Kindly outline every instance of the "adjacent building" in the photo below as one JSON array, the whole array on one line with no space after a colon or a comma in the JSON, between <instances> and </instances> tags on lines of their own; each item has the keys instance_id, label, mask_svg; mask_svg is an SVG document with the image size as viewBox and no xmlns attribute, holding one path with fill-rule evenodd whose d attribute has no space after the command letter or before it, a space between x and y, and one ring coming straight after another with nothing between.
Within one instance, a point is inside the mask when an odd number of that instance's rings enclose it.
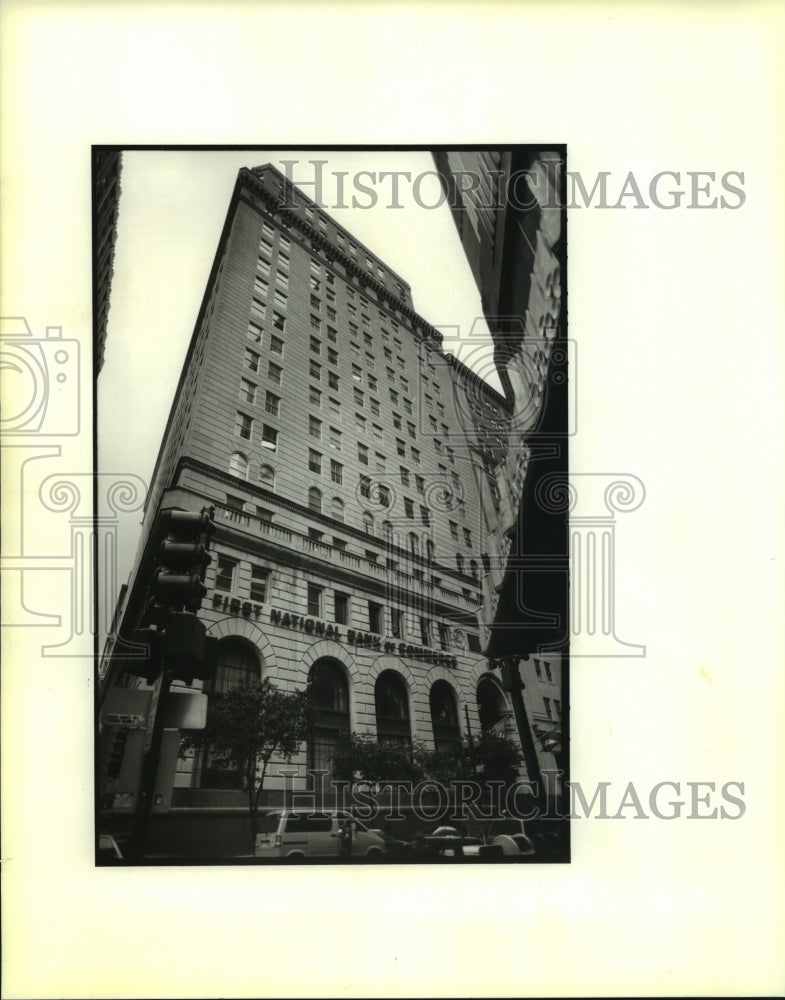
<instances>
[{"instance_id":1,"label":"adjacent building","mask_svg":"<svg viewBox=\"0 0 785 1000\"><path fill-rule=\"evenodd\" d=\"M93 311L94 333L93 340L94 368L96 376L103 366L113 273L119 200L121 189L122 155L120 151L96 147L93 151L93 259L94 263L93 286Z\"/></svg>"},{"instance_id":2,"label":"adjacent building","mask_svg":"<svg viewBox=\"0 0 785 1000\"><path fill-rule=\"evenodd\" d=\"M568 503L569 499L567 442L570 425L568 405L566 311L562 298L566 266L566 212L561 186L565 176L565 150L539 147L518 147L504 150L436 152L434 158L461 242L479 289L483 309L494 343L494 357L510 415L505 446L487 470L498 498L495 523L488 523L485 542L488 554L480 619L482 648L494 662L520 657L525 706L541 768L567 767L568 719L566 706L569 618Z\"/></svg>"}]
</instances>

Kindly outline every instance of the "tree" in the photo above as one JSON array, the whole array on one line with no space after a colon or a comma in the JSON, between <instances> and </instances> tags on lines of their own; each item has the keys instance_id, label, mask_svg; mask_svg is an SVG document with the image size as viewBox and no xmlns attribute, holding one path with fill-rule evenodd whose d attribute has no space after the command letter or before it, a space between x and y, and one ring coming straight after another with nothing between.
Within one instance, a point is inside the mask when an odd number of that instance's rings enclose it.
<instances>
[{"instance_id":1,"label":"tree","mask_svg":"<svg viewBox=\"0 0 785 1000\"><path fill-rule=\"evenodd\" d=\"M415 755L407 747L391 744L378 742L375 736L365 734L347 733L342 736L332 756L332 772L335 779L353 783L359 780L374 783L392 780L419 780L422 776L422 771L414 759Z\"/></svg>"},{"instance_id":2,"label":"tree","mask_svg":"<svg viewBox=\"0 0 785 1000\"><path fill-rule=\"evenodd\" d=\"M217 695L211 695L205 730L186 732L181 744L180 755L196 750L208 752L215 767L238 771L248 796L251 844L254 851L258 824L259 803L269 763L275 755L289 763L307 737L310 719L310 702L308 689L283 693L265 677L248 685Z\"/></svg>"},{"instance_id":3,"label":"tree","mask_svg":"<svg viewBox=\"0 0 785 1000\"><path fill-rule=\"evenodd\" d=\"M503 781L508 787L517 780L523 760L522 752L517 742L507 735L489 730L471 741L464 741L464 757L467 775L483 781Z\"/></svg>"}]
</instances>

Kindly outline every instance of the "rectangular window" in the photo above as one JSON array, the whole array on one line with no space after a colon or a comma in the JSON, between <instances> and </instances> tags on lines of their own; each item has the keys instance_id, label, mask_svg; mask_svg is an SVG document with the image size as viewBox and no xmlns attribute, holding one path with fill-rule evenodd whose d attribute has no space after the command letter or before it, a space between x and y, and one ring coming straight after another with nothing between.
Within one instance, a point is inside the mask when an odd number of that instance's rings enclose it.
<instances>
[{"instance_id":1,"label":"rectangular window","mask_svg":"<svg viewBox=\"0 0 785 1000\"><path fill-rule=\"evenodd\" d=\"M424 496L424 477L417 475L415 477L415 481L417 492Z\"/></svg>"},{"instance_id":2,"label":"rectangular window","mask_svg":"<svg viewBox=\"0 0 785 1000\"><path fill-rule=\"evenodd\" d=\"M327 316L329 320L334 322L336 320L337 314L335 309L329 306L328 305L327 310ZM334 293L331 293L328 289L328 296L333 296L334 298ZM334 329L332 333L335 333Z\"/></svg>"},{"instance_id":3,"label":"rectangular window","mask_svg":"<svg viewBox=\"0 0 785 1000\"><path fill-rule=\"evenodd\" d=\"M339 377L336 373L332 372L328 372L328 387L334 390L339 390Z\"/></svg>"},{"instance_id":4,"label":"rectangular window","mask_svg":"<svg viewBox=\"0 0 785 1000\"><path fill-rule=\"evenodd\" d=\"M331 481L339 485L343 485L343 468L342 464L334 460L331 460Z\"/></svg>"},{"instance_id":5,"label":"rectangular window","mask_svg":"<svg viewBox=\"0 0 785 1000\"><path fill-rule=\"evenodd\" d=\"M341 412L341 403L339 399L334 397L328 397L328 409L330 413L336 415L340 416Z\"/></svg>"},{"instance_id":6,"label":"rectangular window","mask_svg":"<svg viewBox=\"0 0 785 1000\"><path fill-rule=\"evenodd\" d=\"M369 451L368 447L358 442L358 459L362 464L369 465Z\"/></svg>"},{"instance_id":7,"label":"rectangular window","mask_svg":"<svg viewBox=\"0 0 785 1000\"><path fill-rule=\"evenodd\" d=\"M545 697L543 700L546 713L549 719L553 719L553 713L551 703L551 699Z\"/></svg>"},{"instance_id":8,"label":"rectangular window","mask_svg":"<svg viewBox=\"0 0 785 1000\"><path fill-rule=\"evenodd\" d=\"M267 589L269 574L269 570L256 566L252 566L252 570L250 590L250 596L251 600L263 603L266 601Z\"/></svg>"},{"instance_id":9,"label":"rectangular window","mask_svg":"<svg viewBox=\"0 0 785 1000\"><path fill-rule=\"evenodd\" d=\"M398 393L394 390L390 388L390 398L393 405L397 406L399 403L399 397Z\"/></svg>"},{"instance_id":10,"label":"rectangular window","mask_svg":"<svg viewBox=\"0 0 785 1000\"><path fill-rule=\"evenodd\" d=\"M248 336L254 343L259 344L262 342L262 332L263 334L262 326L250 320L248 327Z\"/></svg>"},{"instance_id":11,"label":"rectangular window","mask_svg":"<svg viewBox=\"0 0 785 1000\"><path fill-rule=\"evenodd\" d=\"M481 651L481 646L479 636L471 633L467 633L467 641L468 647L470 651L480 653Z\"/></svg>"},{"instance_id":12,"label":"rectangular window","mask_svg":"<svg viewBox=\"0 0 785 1000\"><path fill-rule=\"evenodd\" d=\"M274 298L275 305L282 309L287 307L287 296L281 289L275 289ZM281 315L278 313L274 313L274 317ZM284 321L284 316L280 318Z\"/></svg>"},{"instance_id":13,"label":"rectangular window","mask_svg":"<svg viewBox=\"0 0 785 1000\"><path fill-rule=\"evenodd\" d=\"M360 495L366 498L370 498L370 481L369 477L365 476L360 476Z\"/></svg>"},{"instance_id":14,"label":"rectangular window","mask_svg":"<svg viewBox=\"0 0 785 1000\"><path fill-rule=\"evenodd\" d=\"M321 301L317 295L312 294L310 297L310 304L311 308L320 311L321 307Z\"/></svg>"},{"instance_id":15,"label":"rectangular window","mask_svg":"<svg viewBox=\"0 0 785 1000\"><path fill-rule=\"evenodd\" d=\"M310 471L321 475L322 463L322 455L318 452L310 448L308 452L309 458L308 464Z\"/></svg>"},{"instance_id":16,"label":"rectangular window","mask_svg":"<svg viewBox=\"0 0 785 1000\"><path fill-rule=\"evenodd\" d=\"M321 288L321 284L319 280L315 276L311 276L309 280L310 280L310 287L311 291L315 293L319 293Z\"/></svg>"},{"instance_id":17,"label":"rectangular window","mask_svg":"<svg viewBox=\"0 0 785 1000\"><path fill-rule=\"evenodd\" d=\"M406 449L405 442L400 439L396 439L396 444L397 454L400 456L405 457L406 453Z\"/></svg>"},{"instance_id":18,"label":"rectangular window","mask_svg":"<svg viewBox=\"0 0 785 1000\"><path fill-rule=\"evenodd\" d=\"M329 341L333 343L337 343L337 330L331 326L327 326L327 336ZM334 310L328 310L328 312L334 312Z\"/></svg>"},{"instance_id":19,"label":"rectangular window","mask_svg":"<svg viewBox=\"0 0 785 1000\"><path fill-rule=\"evenodd\" d=\"M321 353L321 343L319 339L315 337L311 336L310 339L310 350L317 355Z\"/></svg>"},{"instance_id":20,"label":"rectangular window","mask_svg":"<svg viewBox=\"0 0 785 1000\"><path fill-rule=\"evenodd\" d=\"M280 397L268 391L266 392L265 405L265 412L275 417L279 417L280 405Z\"/></svg>"},{"instance_id":21,"label":"rectangular window","mask_svg":"<svg viewBox=\"0 0 785 1000\"><path fill-rule=\"evenodd\" d=\"M420 463L420 451L412 446L410 450L411 452L411 456L414 462L419 465Z\"/></svg>"},{"instance_id":22,"label":"rectangular window","mask_svg":"<svg viewBox=\"0 0 785 1000\"><path fill-rule=\"evenodd\" d=\"M378 553L371 550L365 550L365 557L367 561L374 564L378 564Z\"/></svg>"},{"instance_id":23,"label":"rectangular window","mask_svg":"<svg viewBox=\"0 0 785 1000\"><path fill-rule=\"evenodd\" d=\"M334 619L337 624L349 625L349 594L342 592L334 591Z\"/></svg>"},{"instance_id":24,"label":"rectangular window","mask_svg":"<svg viewBox=\"0 0 785 1000\"><path fill-rule=\"evenodd\" d=\"M322 611L322 601L323 589L313 584L307 584L307 611L308 615L316 617L321 617Z\"/></svg>"},{"instance_id":25,"label":"rectangular window","mask_svg":"<svg viewBox=\"0 0 785 1000\"><path fill-rule=\"evenodd\" d=\"M333 536L332 543L332 547L340 551L346 551L347 547L347 541Z\"/></svg>"},{"instance_id":26,"label":"rectangular window","mask_svg":"<svg viewBox=\"0 0 785 1000\"><path fill-rule=\"evenodd\" d=\"M322 395L321 391L316 388L312 386L309 386L309 403L321 409L321 399Z\"/></svg>"},{"instance_id":27,"label":"rectangular window","mask_svg":"<svg viewBox=\"0 0 785 1000\"><path fill-rule=\"evenodd\" d=\"M264 507L258 506L257 509L257 515L260 520L261 521L268 524L271 524L273 520L273 511Z\"/></svg>"},{"instance_id":28,"label":"rectangular window","mask_svg":"<svg viewBox=\"0 0 785 1000\"><path fill-rule=\"evenodd\" d=\"M270 272L271 265L271 261L264 256L260 255L257 261L257 268L264 276L269 276Z\"/></svg>"},{"instance_id":29,"label":"rectangular window","mask_svg":"<svg viewBox=\"0 0 785 1000\"><path fill-rule=\"evenodd\" d=\"M283 369L278 365L273 362L269 362L268 367L268 380L276 384L281 384L282 373Z\"/></svg>"},{"instance_id":30,"label":"rectangular window","mask_svg":"<svg viewBox=\"0 0 785 1000\"><path fill-rule=\"evenodd\" d=\"M315 361L311 360L309 364L309 373L311 377L318 381L322 380L321 379L321 366Z\"/></svg>"},{"instance_id":31,"label":"rectangular window","mask_svg":"<svg viewBox=\"0 0 785 1000\"><path fill-rule=\"evenodd\" d=\"M471 533L468 528L464 527L463 529L463 534L465 543L468 547L472 547L472 542Z\"/></svg>"},{"instance_id":32,"label":"rectangular window","mask_svg":"<svg viewBox=\"0 0 785 1000\"><path fill-rule=\"evenodd\" d=\"M439 631L439 642L441 650L449 650L449 627L443 623L439 623L438 629Z\"/></svg>"},{"instance_id":33,"label":"rectangular window","mask_svg":"<svg viewBox=\"0 0 785 1000\"><path fill-rule=\"evenodd\" d=\"M366 418L360 414L355 413L355 426L358 432L364 435L366 434L367 424Z\"/></svg>"},{"instance_id":34,"label":"rectangular window","mask_svg":"<svg viewBox=\"0 0 785 1000\"><path fill-rule=\"evenodd\" d=\"M393 422L395 429L402 430L402 420L399 414L393 413Z\"/></svg>"},{"instance_id":35,"label":"rectangular window","mask_svg":"<svg viewBox=\"0 0 785 1000\"><path fill-rule=\"evenodd\" d=\"M320 330L321 325L321 321L318 315L311 314L310 319L310 327L316 330Z\"/></svg>"},{"instance_id":36,"label":"rectangular window","mask_svg":"<svg viewBox=\"0 0 785 1000\"><path fill-rule=\"evenodd\" d=\"M393 636L400 639L404 639L404 620L403 611L400 609L391 609L391 632Z\"/></svg>"},{"instance_id":37,"label":"rectangular window","mask_svg":"<svg viewBox=\"0 0 785 1000\"><path fill-rule=\"evenodd\" d=\"M410 483L410 475L409 470L401 466L400 469L400 476L402 485L409 487Z\"/></svg>"},{"instance_id":38,"label":"rectangular window","mask_svg":"<svg viewBox=\"0 0 785 1000\"><path fill-rule=\"evenodd\" d=\"M431 642L431 623L429 619L420 616L420 637L421 643L425 646L429 646Z\"/></svg>"},{"instance_id":39,"label":"rectangular window","mask_svg":"<svg viewBox=\"0 0 785 1000\"><path fill-rule=\"evenodd\" d=\"M412 500L408 498L404 498L404 505L406 517L412 519L414 518L414 505Z\"/></svg>"},{"instance_id":40,"label":"rectangular window","mask_svg":"<svg viewBox=\"0 0 785 1000\"><path fill-rule=\"evenodd\" d=\"M378 440L383 440L383 429L380 425L376 424L372 424L372 432L374 437Z\"/></svg>"},{"instance_id":41,"label":"rectangular window","mask_svg":"<svg viewBox=\"0 0 785 1000\"><path fill-rule=\"evenodd\" d=\"M271 335L270 342L270 352L283 356L284 351L284 341L280 338L274 335Z\"/></svg>"},{"instance_id":42,"label":"rectangular window","mask_svg":"<svg viewBox=\"0 0 785 1000\"><path fill-rule=\"evenodd\" d=\"M274 310L273 313L273 324L275 328L281 331L285 330L285 316L281 313Z\"/></svg>"},{"instance_id":43,"label":"rectangular window","mask_svg":"<svg viewBox=\"0 0 785 1000\"><path fill-rule=\"evenodd\" d=\"M264 303L253 297L251 305L251 317L258 322L264 321L265 309Z\"/></svg>"},{"instance_id":44,"label":"rectangular window","mask_svg":"<svg viewBox=\"0 0 785 1000\"><path fill-rule=\"evenodd\" d=\"M216 580L215 585L217 589L230 592L233 588L234 574L236 564L234 561L219 555L217 559L217 563Z\"/></svg>"},{"instance_id":45,"label":"rectangular window","mask_svg":"<svg viewBox=\"0 0 785 1000\"><path fill-rule=\"evenodd\" d=\"M330 427L329 434L329 441L331 447L337 450L342 450L342 436L341 431L334 427Z\"/></svg>"},{"instance_id":46,"label":"rectangular window","mask_svg":"<svg viewBox=\"0 0 785 1000\"><path fill-rule=\"evenodd\" d=\"M332 348L328 348L327 353L328 363L337 366L339 361L339 357L337 349Z\"/></svg>"},{"instance_id":47,"label":"rectangular window","mask_svg":"<svg viewBox=\"0 0 785 1000\"><path fill-rule=\"evenodd\" d=\"M365 352L365 360L366 368L372 371L375 367L375 362L373 356L369 352Z\"/></svg>"},{"instance_id":48,"label":"rectangular window","mask_svg":"<svg viewBox=\"0 0 785 1000\"><path fill-rule=\"evenodd\" d=\"M259 372L259 365L260 355L256 352L246 347L244 357L244 363L246 368L253 372Z\"/></svg>"},{"instance_id":49,"label":"rectangular window","mask_svg":"<svg viewBox=\"0 0 785 1000\"><path fill-rule=\"evenodd\" d=\"M244 510L244 502L242 498L227 493L226 504L227 508L234 511L243 512Z\"/></svg>"},{"instance_id":50,"label":"rectangular window","mask_svg":"<svg viewBox=\"0 0 785 1000\"><path fill-rule=\"evenodd\" d=\"M370 408L373 415L380 416L380 405L378 400L371 398L369 402L370 402ZM375 388L372 385L371 388ZM370 383L370 376L369 381Z\"/></svg>"},{"instance_id":51,"label":"rectangular window","mask_svg":"<svg viewBox=\"0 0 785 1000\"><path fill-rule=\"evenodd\" d=\"M278 436L278 430L267 425L263 425L262 434L262 447L270 451L275 452L277 451Z\"/></svg>"},{"instance_id":52,"label":"rectangular window","mask_svg":"<svg viewBox=\"0 0 785 1000\"><path fill-rule=\"evenodd\" d=\"M245 440L251 440L253 419L247 415L240 412L236 413L235 433Z\"/></svg>"},{"instance_id":53,"label":"rectangular window","mask_svg":"<svg viewBox=\"0 0 785 1000\"><path fill-rule=\"evenodd\" d=\"M241 378L240 383L240 389L239 393L240 399L251 404L255 402L256 385L247 379Z\"/></svg>"},{"instance_id":54,"label":"rectangular window","mask_svg":"<svg viewBox=\"0 0 785 1000\"><path fill-rule=\"evenodd\" d=\"M415 424L411 422L407 422L407 433L411 439L416 440L416 429Z\"/></svg>"},{"instance_id":55,"label":"rectangular window","mask_svg":"<svg viewBox=\"0 0 785 1000\"><path fill-rule=\"evenodd\" d=\"M533 660L537 677L540 680L542 680L542 674L541 663L537 658Z\"/></svg>"},{"instance_id":56,"label":"rectangular window","mask_svg":"<svg viewBox=\"0 0 785 1000\"><path fill-rule=\"evenodd\" d=\"M269 283L263 278L257 275L254 279L254 293L265 299L269 291ZM263 310L264 306L260 303Z\"/></svg>"},{"instance_id":57,"label":"rectangular window","mask_svg":"<svg viewBox=\"0 0 785 1000\"><path fill-rule=\"evenodd\" d=\"M369 624L369 630L373 633L380 635L384 634L383 623L383 606L377 603L370 601L368 602Z\"/></svg>"},{"instance_id":58,"label":"rectangular window","mask_svg":"<svg viewBox=\"0 0 785 1000\"><path fill-rule=\"evenodd\" d=\"M317 439L321 439L321 435L322 421L312 416L309 416L309 435Z\"/></svg>"},{"instance_id":59,"label":"rectangular window","mask_svg":"<svg viewBox=\"0 0 785 1000\"><path fill-rule=\"evenodd\" d=\"M355 364L352 364L352 377L354 381L358 382L362 382L362 371L360 367Z\"/></svg>"},{"instance_id":60,"label":"rectangular window","mask_svg":"<svg viewBox=\"0 0 785 1000\"><path fill-rule=\"evenodd\" d=\"M364 407L364 393L359 389L355 387L354 390L354 398L355 404L362 408Z\"/></svg>"},{"instance_id":61,"label":"rectangular window","mask_svg":"<svg viewBox=\"0 0 785 1000\"><path fill-rule=\"evenodd\" d=\"M430 512L428 508L421 506L420 508L421 520L423 525L428 526L430 525Z\"/></svg>"},{"instance_id":62,"label":"rectangular window","mask_svg":"<svg viewBox=\"0 0 785 1000\"><path fill-rule=\"evenodd\" d=\"M450 520L449 527L452 539L457 541L459 536L458 533L458 525Z\"/></svg>"},{"instance_id":63,"label":"rectangular window","mask_svg":"<svg viewBox=\"0 0 785 1000\"><path fill-rule=\"evenodd\" d=\"M404 407L407 413L407 414L411 415L413 411L412 406L412 402L408 398L404 398L403 403L404 401Z\"/></svg>"},{"instance_id":64,"label":"rectangular window","mask_svg":"<svg viewBox=\"0 0 785 1000\"><path fill-rule=\"evenodd\" d=\"M375 470L381 472L386 472L386 457L379 453L375 453Z\"/></svg>"},{"instance_id":65,"label":"rectangular window","mask_svg":"<svg viewBox=\"0 0 785 1000\"><path fill-rule=\"evenodd\" d=\"M546 677L549 682L553 680L552 676L551 667L549 663L543 661L543 666L545 671Z\"/></svg>"}]
</instances>

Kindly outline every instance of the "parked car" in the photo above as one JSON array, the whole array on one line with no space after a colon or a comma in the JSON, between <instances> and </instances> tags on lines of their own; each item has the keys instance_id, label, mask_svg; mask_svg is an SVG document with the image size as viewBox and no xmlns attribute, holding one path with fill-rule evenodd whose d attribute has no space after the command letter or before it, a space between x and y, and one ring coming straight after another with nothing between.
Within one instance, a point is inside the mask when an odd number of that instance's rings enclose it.
<instances>
[{"instance_id":1,"label":"parked car","mask_svg":"<svg viewBox=\"0 0 785 1000\"><path fill-rule=\"evenodd\" d=\"M97 853L97 860L100 862L109 862L123 859L122 852L117 842L113 836L107 833L101 833L98 838Z\"/></svg>"},{"instance_id":2,"label":"parked car","mask_svg":"<svg viewBox=\"0 0 785 1000\"><path fill-rule=\"evenodd\" d=\"M351 849L347 856L355 857L380 858L385 852L385 840L381 831L369 828L346 812L335 810L313 813L278 810L265 814L260 820L260 831L256 836L255 857L267 859L287 858L342 857L342 842L341 827L352 818L354 825Z\"/></svg>"},{"instance_id":3,"label":"parked car","mask_svg":"<svg viewBox=\"0 0 785 1000\"><path fill-rule=\"evenodd\" d=\"M508 817L500 817L488 820L470 820L465 823L435 823L423 828L416 833L412 841L412 852L415 856L480 858L501 857L526 857L535 855L535 848L522 820Z\"/></svg>"}]
</instances>

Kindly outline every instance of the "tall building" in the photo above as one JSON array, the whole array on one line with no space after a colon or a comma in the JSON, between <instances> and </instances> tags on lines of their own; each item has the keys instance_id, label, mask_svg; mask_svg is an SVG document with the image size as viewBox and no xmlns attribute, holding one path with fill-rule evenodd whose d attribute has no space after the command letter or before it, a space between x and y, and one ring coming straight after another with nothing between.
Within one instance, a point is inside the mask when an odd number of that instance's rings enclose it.
<instances>
[{"instance_id":1,"label":"tall building","mask_svg":"<svg viewBox=\"0 0 785 1000\"><path fill-rule=\"evenodd\" d=\"M120 151L103 149L98 147L93 150L93 248L94 273L93 277L94 357L94 369L97 376L103 366L114 262L122 164L122 155Z\"/></svg>"},{"instance_id":2,"label":"tall building","mask_svg":"<svg viewBox=\"0 0 785 1000\"><path fill-rule=\"evenodd\" d=\"M496 524L489 523L486 535L489 555L480 620L483 648L493 660L520 656L526 708L542 768L567 767L568 715L562 708L567 690L569 561L567 532L568 464L567 441L569 429L566 325L562 297L566 266L566 209L561 187L565 174L565 150L539 147L518 147L504 150L435 152L434 158L466 257L480 292L483 310L494 342L494 358L510 413L505 447L488 468L498 498Z\"/></svg>"},{"instance_id":3,"label":"tall building","mask_svg":"<svg viewBox=\"0 0 785 1000\"><path fill-rule=\"evenodd\" d=\"M515 735L509 698L483 652L478 614L482 610L488 521L496 518L495 484L488 471L511 413L504 398L441 348L441 335L414 311L409 284L269 165L239 173L152 479L136 564L107 652L103 698L103 759L110 759L119 728L137 749L148 738L151 691L126 673L119 633L128 637L142 615L160 515L165 509L215 507L216 528L201 617L219 644L217 675L206 689L216 695L249 678L268 677L283 690L301 689L312 680L316 719L307 744L292 764L295 788L304 786L307 768L330 768L331 752L342 731L356 731L399 745L416 738L439 750L490 727ZM156 791L158 842L182 851L224 853L229 843L244 844L245 802L237 774L214 767L208 754L180 760L175 730L163 749L163 777ZM139 787L132 752L102 775L101 806L115 820L134 811ZM267 803L280 801L284 780L273 775L265 785ZM131 685L123 712L112 694Z\"/></svg>"}]
</instances>

